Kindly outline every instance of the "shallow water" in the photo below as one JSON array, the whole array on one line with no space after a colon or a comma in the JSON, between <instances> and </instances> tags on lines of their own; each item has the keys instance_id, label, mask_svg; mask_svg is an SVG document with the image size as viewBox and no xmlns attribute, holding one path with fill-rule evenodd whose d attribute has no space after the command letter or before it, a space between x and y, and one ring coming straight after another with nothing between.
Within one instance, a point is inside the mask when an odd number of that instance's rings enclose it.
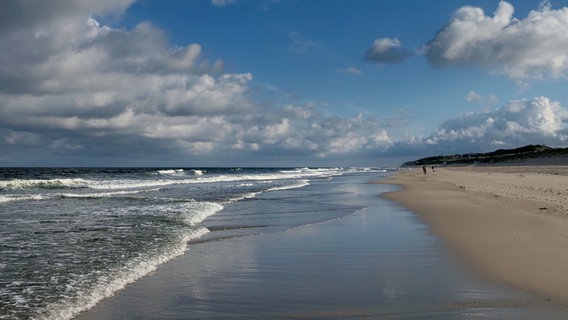
<instances>
[{"instance_id":1,"label":"shallow water","mask_svg":"<svg viewBox=\"0 0 568 320\"><path fill-rule=\"evenodd\" d=\"M273 193L308 185L312 181L325 180L351 172L378 170L330 168L312 169L247 168L165 169L153 168L0 168L0 319L69 319L79 312L90 308L103 298L110 297L126 286L153 271L160 265L184 253L189 241L208 241L222 233L223 237L285 229L290 226L326 220L346 213L330 214L326 211L306 217L258 215L248 200L264 193ZM255 218L236 222L226 231L212 233L203 224L203 220L222 211L224 207L239 203L243 215ZM220 219L224 229L227 224ZM210 230L216 230L213 222Z\"/></svg>"},{"instance_id":2,"label":"shallow water","mask_svg":"<svg viewBox=\"0 0 568 320\"><path fill-rule=\"evenodd\" d=\"M273 319L567 319L568 310L531 294L490 282L482 278L449 253L439 239L433 237L417 216L394 203L381 199L376 194L395 188L387 185L367 184L378 174L352 174L313 182L306 187L262 194L254 198L227 205L221 212L204 220L204 226L214 230L199 241L191 243L189 251L159 268L156 272L127 287L111 299L105 300L92 310L82 315L78 319L116 318L125 319L217 319L229 318ZM326 219L310 222L314 215L328 215Z\"/></svg>"}]
</instances>

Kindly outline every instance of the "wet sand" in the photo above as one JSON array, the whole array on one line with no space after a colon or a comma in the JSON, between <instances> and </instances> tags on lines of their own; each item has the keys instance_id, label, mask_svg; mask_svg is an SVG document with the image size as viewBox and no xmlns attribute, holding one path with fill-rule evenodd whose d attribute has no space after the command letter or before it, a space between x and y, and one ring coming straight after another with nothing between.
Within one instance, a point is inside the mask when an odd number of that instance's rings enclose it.
<instances>
[{"instance_id":1,"label":"wet sand","mask_svg":"<svg viewBox=\"0 0 568 320\"><path fill-rule=\"evenodd\" d=\"M154 273L130 285L112 298L103 301L93 309L80 315L77 319L385 319L566 319L568 311L541 297L497 284L480 277L461 261L455 258L416 215L394 202L377 197L378 193L395 190L394 186L368 183L368 177L343 178L335 183L337 203L366 206L363 210L340 219L293 228L286 231L192 244L186 254L165 264Z\"/></svg>"},{"instance_id":2,"label":"wet sand","mask_svg":"<svg viewBox=\"0 0 568 320\"><path fill-rule=\"evenodd\" d=\"M425 176L421 169L399 173L388 182L403 186L403 190L385 195L390 199L395 200L419 215L430 227L433 234L440 237L459 255L485 276L495 281L534 292L545 299L568 305L568 166L507 166L481 167L466 167L436 168L435 173L429 168Z\"/></svg>"}]
</instances>

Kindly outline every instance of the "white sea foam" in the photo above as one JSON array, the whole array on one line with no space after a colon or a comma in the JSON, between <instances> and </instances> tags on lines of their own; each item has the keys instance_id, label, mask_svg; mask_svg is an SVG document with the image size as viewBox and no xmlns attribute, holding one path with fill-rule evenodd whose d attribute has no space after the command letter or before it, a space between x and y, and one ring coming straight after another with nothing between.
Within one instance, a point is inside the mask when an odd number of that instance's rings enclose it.
<instances>
[{"instance_id":1,"label":"white sea foam","mask_svg":"<svg viewBox=\"0 0 568 320\"><path fill-rule=\"evenodd\" d=\"M189 241L200 238L210 231L205 228L199 228L188 234L182 237L176 246L171 247L160 255L149 259L146 257L141 257L116 270L113 274L98 277L99 281L94 287L86 288L73 298L68 298L52 305L38 318L43 320L70 319L82 312L90 309L96 305L100 300L113 296L114 293L122 289L127 285L156 270L158 266L184 253L187 249Z\"/></svg>"},{"instance_id":2,"label":"white sea foam","mask_svg":"<svg viewBox=\"0 0 568 320\"><path fill-rule=\"evenodd\" d=\"M255 174L233 175L223 175L207 177L193 179L180 181L180 183L203 183L226 182L251 181L256 181L260 182L265 181L281 180L290 179L296 179L305 177L316 176L326 176L326 174L317 173L278 173L274 174Z\"/></svg>"},{"instance_id":3,"label":"white sea foam","mask_svg":"<svg viewBox=\"0 0 568 320\"><path fill-rule=\"evenodd\" d=\"M205 170L191 170L192 173L196 176L202 176L205 172Z\"/></svg>"},{"instance_id":4,"label":"white sea foam","mask_svg":"<svg viewBox=\"0 0 568 320\"><path fill-rule=\"evenodd\" d=\"M390 171L397 170L399 169L391 168L381 168L361 167L352 167L350 168L344 169L346 173L357 173L364 172L366 173L371 172L380 173L384 173Z\"/></svg>"},{"instance_id":5,"label":"white sea foam","mask_svg":"<svg viewBox=\"0 0 568 320\"><path fill-rule=\"evenodd\" d=\"M11 179L13 180L0 181L0 190L17 190L35 188L49 188L47 189L56 188L83 188L87 187L87 181L83 179Z\"/></svg>"},{"instance_id":6,"label":"white sea foam","mask_svg":"<svg viewBox=\"0 0 568 320\"><path fill-rule=\"evenodd\" d=\"M242 183L237 185L239 187L251 187L255 185L252 183Z\"/></svg>"},{"instance_id":7,"label":"white sea foam","mask_svg":"<svg viewBox=\"0 0 568 320\"><path fill-rule=\"evenodd\" d=\"M259 194L263 192L261 191L257 192L252 192L243 194L237 197L236 197L229 199L228 203L242 201L240 200L246 199L250 199L255 197Z\"/></svg>"},{"instance_id":8,"label":"white sea foam","mask_svg":"<svg viewBox=\"0 0 568 320\"><path fill-rule=\"evenodd\" d=\"M4 181L0 181L0 190L20 190L34 188L46 188L50 189L63 188L90 188L100 190L116 190L139 189L160 187L181 184L192 184L245 181L269 181L287 179L294 179L306 177L327 177L341 174L341 169L337 168L311 169L305 168L291 170L283 170L278 173L245 174L225 175L218 175L204 176L204 171L200 170L192 170L193 176L185 179L182 177L187 177L183 169L167 170L163 170L157 171L166 178L150 180L126 179L100 180L78 179L16 179Z\"/></svg>"},{"instance_id":9,"label":"white sea foam","mask_svg":"<svg viewBox=\"0 0 568 320\"><path fill-rule=\"evenodd\" d=\"M136 190L124 190L107 192L87 193L60 193L38 194L14 194L0 195L0 203L4 203L16 201L37 201L51 199L59 197L62 198L101 198L110 197L118 195L124 195L137 194L145 192L159 191L162 188L152 188L154 189Z\"/></svg>"},{"instance_id":10,"label":"white sea foam","mask_svg":"<svg viewBox=\"0 0 568 320\"><path fill-rule=\"evenodd\" d=\"M156 180L120 180L104 180L98 181L92 180L88 181L88 187L93 189L102 190L115 190L136 189L151 188L167 186L175 184L180 183L181 180L168 180L164 179Z\"/></svg>"},{"instance_id":11,"label":"white sea foam","mask_svg":"<svg viewBox=\"0 0 568 320\"><path fill-rule=\"evenodd\" d=\"M87 186L94 189L101 190L115 190L138 189L160 187L185 184L201 184L227 182L250 181L281 180L282 179L291 179L301 177L301 175L267 174L263 175L222 175L206 177L198 176L194 178L184 179L170 179L148 180L114 180L92 181L88 181Z\"/></svg>"},{"instance_id":12,"label":"white sea foam","mask_svg":"<svg viewBox=\"0 0 568 320\"><path fill-rule=\"evenodd\" d=\"M193 169L192 169L187 172L183 169L166 169L164 170L158 170L156 174L163 175L180 176L187 175L202 176L205 172L205 170Z\"/></svg>"},{"instance_id":13,"label":"white sea foam","mask_svg":"<svg viewBox=\"0 0 568 320\"><path fill-rule=\"evenodd\" d=\"M193 202L190 209L186 213L186 217L185 222L192 226L196 225L200 223L208 217L218 212L224 208L221 204L210 202Z\"/></svg>"},{"instance_id":14,"label":"white sea foam","mask_svg":"<svg viewBox=\"0 0 568 320\"><path fill-rule=\"evenodd\" d=\"M46 199L46 197L42 195L35 194L31 195L19 195L10 194L6 195L0 195L0 203L5 203L15 201L23 201L38 200L42 200Z\"/></svg>"},{"instance_id":15,"label":"white sea foam","mask_svg":"<svg viewBox=\"0 0 568 320\"><path fill-rule=\"evenodd\" d=\"M248 199L256 197L259 194L266 192L285 190L304 187L305 186L310 185L309 180L305 179L302 179L296 183L288 185L278 186L267 189L263 191L253 192L247 193L240 195L237 197L229 199L228 203L233 202L237 202L244 199ZM246 184L241 184L238 186L253 186L253 184L248 184L244 183Z\"/></svg>"},{"instance_id":16,"label":"white sea foam","mask_svg":"<svg viewBox=\"0 0 568 320\"><path fill-rule=\"evenodd\" d=\"M297 168L289 170L282 170L279 172L290 174L290 173L312 175L326 175L330 174L335 175L335 174L339 174L344 170L341 168L309 168L306 167L302 168Z\"/></svg>"},{"instance_id":17,"label":"white sea foam","mask_svg":"<svg viewBox=\"0 0 568 320\"><path fill-rule=\"evenodd\" d=\"M102 198L109 197L117 195L122 195L139 194L145 192L159 191L162 188L151 188L153 189L135 190L123 190L106 192L90 193L65 193L57 194L57 196L68 198Z\"/></svg>"},{"instance_id":18,"label":"white sea foam","mask_svg":"<svg viewBox=\"0 0 568 320\"><path fill-rule=\"evenodd\" d=\"M165 170L158 170L157 173L161 175L180 175L184 174L184 170L182 169L169 169Z\"/></svg>"},{"instance_id":19,"label":"white sea foam","mask_svg":"<svg viewBox=\"0 0 568 320\"><path fill-rule=\"evenodd\" d=\"M267 191L276 191L292 189L299 188L309 185L309 180L305 179L303 180L301 180L294 184L282 186L279 186L268 189Z\"/></svg>"},{"instance_id":20,"label":"white sea foam","mask_svg":"<svg viewBox=\"0 0 568 320\"><path fill-rule=\"evenodd\" d=\"M339 168L340 167L332 168L305 168L299 168L288 170L282 170L279 172L290 174L302 174L306 176L328 176L341 175L347 173L374 172L382 173L390 171L389 169L381 168L361 167Z\"/></svg>"}]
</instances>

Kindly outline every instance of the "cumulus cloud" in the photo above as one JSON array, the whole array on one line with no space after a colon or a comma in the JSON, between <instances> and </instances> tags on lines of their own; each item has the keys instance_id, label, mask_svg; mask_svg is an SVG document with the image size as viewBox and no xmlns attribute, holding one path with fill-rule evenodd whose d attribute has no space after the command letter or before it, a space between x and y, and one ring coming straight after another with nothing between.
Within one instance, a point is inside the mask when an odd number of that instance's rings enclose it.
<instances>
[{"instance_id":1,"label":"cumulus cloud","mask_svg":"<svg viewBox=\"0 0 568 320\"><path fill-rule=\"evenodd\" d=\"M568 23L568 6L554 10L548 5L541 6L538 10L531 11L525 19L518 19L513 17L514 9L512 5L505 1L501 1L492 16L486 15L481 8L469 6L462 7L454 13L453 19L425 45L425 53L430 64L436 67L467 65L475 65L484 67L497 73L505 74L513 79L520 80L540 78L566 78L568 70Z\"/></svg>"},{"instance_id":2,"label":"cumulus cloud","mask_svg":"<svg viewBox=\"0 0 568 320\"><path fill-rule=\"evenodd\" d=\"M386 64L391 64L398 63L402 61L411 56L411 54L402 48L400 41L396 38L380 38L375 40L372 46L367 51L365 55L365 59L369 61Z\"/></svg>"},{"instance_id":3,"label":"cumulus cloud","mask_svg":"<svg viewBox=\"0 0 568 320\"><path fill-rule=\"evenodd\" d=\"M568 142L568 109L561 106L559 102L553 101L546 97L537 97L532 99L512 101L496 110L479 113L467 113L457 118L446 121L428 138L421 140L421 143L440 150L457 150L461 152L475 150L491 150L497 147L515 147L528 144L545 144L553 146L562 146Z\"/></svg>"},{"instance_id":4,"label":"cumulus cloud","mask_svg":"<svg viewBox=\"0 0 568 320\"><path fill-rule=\"evenodd\" d=\"M120 14L131 1L73 1L50 1L51 8L42 1L3 1L0 14L10 19L0 21L0 126L0 164L20 165L26 156L28 163L43 164L36 162L48 159L82 159L89 164L130 164L138 160L140 164L191 163L226 165L237 156L250 160L257 156L280 158L284 155L309 157L323 159L330 156L357 153L361 154L390 146L391 142L387 132L381 128L378 120L360 115L348 118L325 114L313 104L270 107L255 103L250 87L253 76L249 73L224 73L222 60L210 61L203 57L201 45L196 43L180 47L172 46L164 32L147 21L129 30L113 28L94 18L109 14ZM14 19L6 12L16 12Z\"/></svg>"}]
</instances>

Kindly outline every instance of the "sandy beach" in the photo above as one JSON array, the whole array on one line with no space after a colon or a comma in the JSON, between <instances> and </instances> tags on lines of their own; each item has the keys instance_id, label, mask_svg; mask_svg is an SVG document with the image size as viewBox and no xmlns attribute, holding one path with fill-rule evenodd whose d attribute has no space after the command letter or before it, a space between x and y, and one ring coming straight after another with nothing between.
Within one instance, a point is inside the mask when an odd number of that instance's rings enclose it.
<instances>
[{"instance_id":1,"label":"sandy beach","mask_svg":"<svg viewBox=\"0 0 568 320\"><path fill-rule=\"evenodd\" d=\"M430 166L426 175L420 170L405 171L395 175L387 182L402 186L402 190L386 194L387 198L394 200L418 214L430 227L432 233L442 239L450 248L482 274L490 279L536 293L545 299L568 304L568 181L568 166L474 166L466 167L436 168L435 173Z\"/></svg>"}]
</instances>

